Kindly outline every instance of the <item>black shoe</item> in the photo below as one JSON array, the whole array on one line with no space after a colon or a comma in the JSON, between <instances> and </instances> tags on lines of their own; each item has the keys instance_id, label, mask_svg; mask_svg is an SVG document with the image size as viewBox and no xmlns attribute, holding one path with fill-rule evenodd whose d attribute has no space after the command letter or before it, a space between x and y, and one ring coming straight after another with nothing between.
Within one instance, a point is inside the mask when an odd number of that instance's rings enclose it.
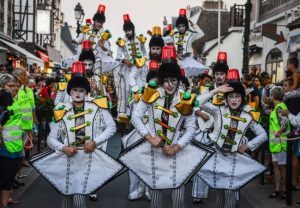
<instances>
[{"instance_id":1,"label":"black shoe","mask_svg":"<svg viewBox=\"0 0 300 208\"><path fill-rule=\"evenodd\" d=\"M192 203L194 204L198 204L202 203L202 199L200 198L193 198Z\"/></svg>"},{"instance_id":2,"label":"black shoe","mask_svg":"<svg viewBox=\"0 0 300 208\"><path fill-rule=\"evenodd\" d=\"M89 199L92 201L97 201L98 199L97 195L98 194L94 193L89 195Z\"/></svg>"}]
</instances>

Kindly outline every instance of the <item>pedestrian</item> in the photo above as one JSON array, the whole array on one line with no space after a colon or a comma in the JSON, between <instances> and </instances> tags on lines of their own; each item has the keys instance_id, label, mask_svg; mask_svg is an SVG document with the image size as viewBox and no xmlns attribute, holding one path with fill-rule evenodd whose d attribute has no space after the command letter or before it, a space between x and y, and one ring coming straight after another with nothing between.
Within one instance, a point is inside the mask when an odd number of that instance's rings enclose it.
<instances>
[{"instance_id":1,"label":"pedestrian","mask_svg":"<svg viewBox=\"0 0 300 208\"><path fill-rule=\"evenodd\" d=\"M274 108L270 115L269 128L269 149L272 155L272 159L275 179L275 185L276 183L275 191L268 197L272 198L285 199L286 197L286 185L285 187L286 179L286 167L287 135L290 131L290 126L288 117L283 115L280 111L282 109L287 111L287 107L283 101L284 93L281 87L274 87L271 89L270 96L272 101L274 105Z\"/></svg>"},{"instance_id":2,"label":"pedestrian","mask_svg":"<svg viewBox=\"0 0 300 208\"><path fill-rule=\"evenodd\" d=\"M0 206L2 208L6 208L15 179L18 170L22 161L23 154L22 125L22 115L20 112L19 102L15 99L17 95L18 91L18 84L16 79L12 76L8 74L2 74L0 77L0 83L1 93L5 92L7 93L4 99L12 101L6 106L0 106L2 107L6 107L9 112L6 117L6 121L2 120L0 127L0 194L1 201Z\"/></svg>"}]
</instances>

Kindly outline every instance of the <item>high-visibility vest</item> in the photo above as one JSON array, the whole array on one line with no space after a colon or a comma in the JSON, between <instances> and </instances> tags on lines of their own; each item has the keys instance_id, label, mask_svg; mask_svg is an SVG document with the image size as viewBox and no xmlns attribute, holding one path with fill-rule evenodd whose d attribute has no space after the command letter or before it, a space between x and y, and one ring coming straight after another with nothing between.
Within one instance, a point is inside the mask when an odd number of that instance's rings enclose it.
<instances>
[{"instance_id":1,"label":"high-visibility vest","mask_svg":"<svg viewBox=\"0 0 300 208\"><path fill-rule=\"evenodd\" d=\"M34 107L34 96L33 91L29 88L26 87L26 89L20 89L18 92L18 93L17 97L20 109L20 111L22 115L22 126L23 130L32 130L33 126L33 116L32 111Z\"/></svg>"},{"instance_id":2,"label":"high-visibility vest","mask_svg":"<svg viewBox=\"0 0 300 208\"><path fill-rule=\"evenodd\" d=\"M3 127L2 134L4 144L8 152L13 153L21 152L23 149L23 145L22 134L23 132L21 124L21 120L22 114L20 113L20 109L17 101L14 101L13 105L8 107L8 110L12 111L14 115L10 115L9 119L8 120Z\"/></svg>"},{"instance_id":3,"label":"high-visibility vest","mask_svg":"<svg viewBox=\"0 0 300 208\"><path fill-rule=\"evenodd\" d=\"M269 121L270 121L269 136L269 140L270 138L269 144L270 152L273 153L277 153L288 150L287 149L287 136L290 131L290 123L288 123L288 127L286 131L280 135L280 138L276 138L275 135L275 133L279 131L281 127L277 115L277 111L279 107L284 110L287 110L287 106L282 102L280 103L279 103L271 113Z\"/></svg>"}]
</instances>

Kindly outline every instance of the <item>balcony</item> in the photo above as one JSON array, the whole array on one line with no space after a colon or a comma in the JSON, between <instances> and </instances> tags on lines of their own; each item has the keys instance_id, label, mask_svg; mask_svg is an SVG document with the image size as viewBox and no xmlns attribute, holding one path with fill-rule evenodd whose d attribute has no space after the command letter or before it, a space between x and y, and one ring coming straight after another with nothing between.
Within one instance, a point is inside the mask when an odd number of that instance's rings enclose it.
<instances>
[{"instance_id":1,"label":"balcony","mask_svg":"<svg viewBox=\"0 0 300 208\"><path fill-rule=\"evenodd\" d=\"M234 6L230 8L230 23L231 27L243 27L245 23L245 7L244 5L240 5L234 4Z\"/></svg>"},{"instance_id":2,"label":"balcony","mask_svg":"<svg viewBox=\"0 0 300 208\"><path fill-rule=\"evenodd\" d=\"M299 0L259 0L259 22L261 22L268 19L273 17L279 14L283 13L288 10L292 9L300 5L300 4Z\"/></svg>"}]
</instances>

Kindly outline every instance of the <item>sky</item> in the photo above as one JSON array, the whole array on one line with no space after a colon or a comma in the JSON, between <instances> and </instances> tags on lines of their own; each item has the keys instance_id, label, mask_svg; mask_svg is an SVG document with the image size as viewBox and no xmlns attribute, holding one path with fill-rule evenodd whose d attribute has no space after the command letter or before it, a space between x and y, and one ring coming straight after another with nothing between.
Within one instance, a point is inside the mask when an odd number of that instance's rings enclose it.
<instances>
[{"instance_id":1,"label":"sky","mask_svg":"<svg viewBox=\"0 0 300 208\"><path fill-rule=\"evenodd\" d=\"M92 18L96 12L99 4L104 4L106 7L106 21L104 28L109 30L112 34L112 44L119 37L123 37L124 35L122 28L123 28L123 14L129 14L132 21L135 25L137 35L142 34L146 35L147 31L154 26L162 26L163 17L166 16L170 24L170 18L173 16L178 16L179 8L186 8L187 5L194 6L201 6L204 0L98 0L61 0L62 6L62 11L64 14L64 21L69 23L68 24L76 27L76 22L75 18L74 9L78 1L82 6L85 13L85 18ZM234 4L244 4L247 0L223 0L225 4L228 8Z\"/></svg>"}]
</instances>

